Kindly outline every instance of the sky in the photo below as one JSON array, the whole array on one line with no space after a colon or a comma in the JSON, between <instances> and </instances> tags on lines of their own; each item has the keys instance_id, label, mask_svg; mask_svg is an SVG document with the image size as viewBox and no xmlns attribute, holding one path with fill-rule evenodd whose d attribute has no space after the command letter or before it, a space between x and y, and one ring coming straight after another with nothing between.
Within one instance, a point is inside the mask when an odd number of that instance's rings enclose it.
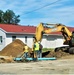
<instances>
[{"instance_id":1,"label":"sky","mask_svg":"<svg viewBox=\"0 0 74 75\"><path fill-rule=\"evenodd\" d=\"M46 23L52 23L54 24L59 23L63 24L67 26L74 27L74 0L0 0L0 10L4 11L4 12L9 9L10 10L12 10L15 14L16 15L20 15L20 18L18 19L22 20L18 23L21 25L25 25L36 26L41 22Z\"/></svg>"}]
</instances>

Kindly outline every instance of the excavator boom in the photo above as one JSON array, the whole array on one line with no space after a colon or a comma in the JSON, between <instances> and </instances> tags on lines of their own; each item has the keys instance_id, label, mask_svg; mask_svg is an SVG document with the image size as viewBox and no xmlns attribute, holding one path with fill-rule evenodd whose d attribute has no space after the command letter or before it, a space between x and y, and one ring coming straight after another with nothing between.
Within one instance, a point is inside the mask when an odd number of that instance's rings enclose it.
<instances>
[{"instance_id":1,"label":"excavator boom","mask_svg":"<svg viewBox=\"0 0 74 75\"><path fill-rule=\"evenodd\" d=\"M36 37L37 42L40 41L41 42L43 35L44 27L42 23L40 23L36 28L35 39Z\"/></svg>"},{"instance_id":2,"label":"excavator boom","mask_svg":"<svg viewBox=\"0 0 74 75\"><path fill-rule=\"evenodd\" d=\"M52 33L53 32L61 32L64 37L64 38L66 41L71 39L72 34L66 26L61 24L50 24L44 23L40 23L36 28L36 30L35 37L37 41L41 41L43 36L43 33L48 34ZM52 28L49 26L54 26Z\"/></svg>"}]
</instances>

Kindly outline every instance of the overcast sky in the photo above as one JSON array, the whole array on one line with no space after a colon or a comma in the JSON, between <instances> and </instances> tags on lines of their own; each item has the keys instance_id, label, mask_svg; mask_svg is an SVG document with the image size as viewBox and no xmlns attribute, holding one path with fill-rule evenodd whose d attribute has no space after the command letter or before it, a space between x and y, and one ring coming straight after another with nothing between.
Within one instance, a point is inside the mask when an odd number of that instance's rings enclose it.
<instances>
[{"instance_id":1,"label":"overcast sky","mask_svg":"<svg viewBox=\"0 0 74 75\"><path fill-rule=\"evenodd\" d=\"M46 23L61 23L68 26L74 27L74 0L0 0L0 10L3 10L4 12L8 9L13 10L13 11L16 15L20 15L20 20L21 20L19 24L22 25L37 25L41 22Z\"/></svg>"}]
</instances>

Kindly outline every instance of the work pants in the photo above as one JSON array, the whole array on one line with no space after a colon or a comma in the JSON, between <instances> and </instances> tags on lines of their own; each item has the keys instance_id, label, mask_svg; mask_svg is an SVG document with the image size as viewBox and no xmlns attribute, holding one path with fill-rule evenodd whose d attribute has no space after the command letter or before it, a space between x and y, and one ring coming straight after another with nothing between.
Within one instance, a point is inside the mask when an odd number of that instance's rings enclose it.
<instances>
[{"instance_id":1,"label":"work pants","mask_svg":"<svg viewBox=\"0 0 74 75\"><path fill-rule=\"evenodd\" d=\"M37 51L34 51L34 56L33 61L38 61L39 55L39 50L35 50Z\"/></svg>"},{"instance_id":2,"label":"work pants","mask_svg":"<svg viewBox=\"0 0 74 75\"><path fill-rule=\"evenodd\" d=\"M25 52L24 55L25 58L28 58L29 57L28 52Z\"/></svg>"},{"instance_id":3,"label":"work pants","mask_svg":"<svg viewBox=\"0 0 74 75\"><path fill-rule=\"evenodd\" d=\"M42 58L42 50L39 50L39 58Z\"/></svg>"},{"instance_id":4,"label":"work pants","mask_svg":"<svg viewBox=\"0 0 74 75\"><path fill-rule=\"evenodd\" d=\"M35 50L37 51L34 51L34 58L39 58L39 50Z\"/></svg>"}]
</instances>

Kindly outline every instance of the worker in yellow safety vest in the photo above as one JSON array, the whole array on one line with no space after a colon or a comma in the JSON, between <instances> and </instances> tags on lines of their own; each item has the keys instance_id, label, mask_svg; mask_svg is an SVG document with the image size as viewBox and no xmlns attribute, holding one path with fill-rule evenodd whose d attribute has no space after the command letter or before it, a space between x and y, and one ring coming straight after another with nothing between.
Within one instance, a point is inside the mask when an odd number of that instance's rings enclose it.
<instances>
[{"instance_id":1,"label":"worker in yellow safety vest","mask_svg":"<svg viewBox=\"0 0 74 75\"><path fill-rule=\"evenodd\" d=\"M35 38L33 49L34 49L34 58L38 59L39 55L39 44L36 40Z\"/></svg>"},{"instance_id":2,"label":"worker in yellow safety vest","mask_svg":"<svg viewBox=\"0 0 74 75\"><path fill-rule=\"evenodd\" d=\"M42 49L43 47L41 43L39 41L39 58L42 58Z\"/></svg>"},{"instance_id":3,"label":"worker in yellow safety vest","mask_svg":"<svg viewBox=\"0 0 74 75\"><path fill-rule=\"evenodd\" d=\"M29 48L26 44L23 49L24 53L24 57L26 58L29 57L28 51L29 53Z\"/></svg>"}]
</instances>

